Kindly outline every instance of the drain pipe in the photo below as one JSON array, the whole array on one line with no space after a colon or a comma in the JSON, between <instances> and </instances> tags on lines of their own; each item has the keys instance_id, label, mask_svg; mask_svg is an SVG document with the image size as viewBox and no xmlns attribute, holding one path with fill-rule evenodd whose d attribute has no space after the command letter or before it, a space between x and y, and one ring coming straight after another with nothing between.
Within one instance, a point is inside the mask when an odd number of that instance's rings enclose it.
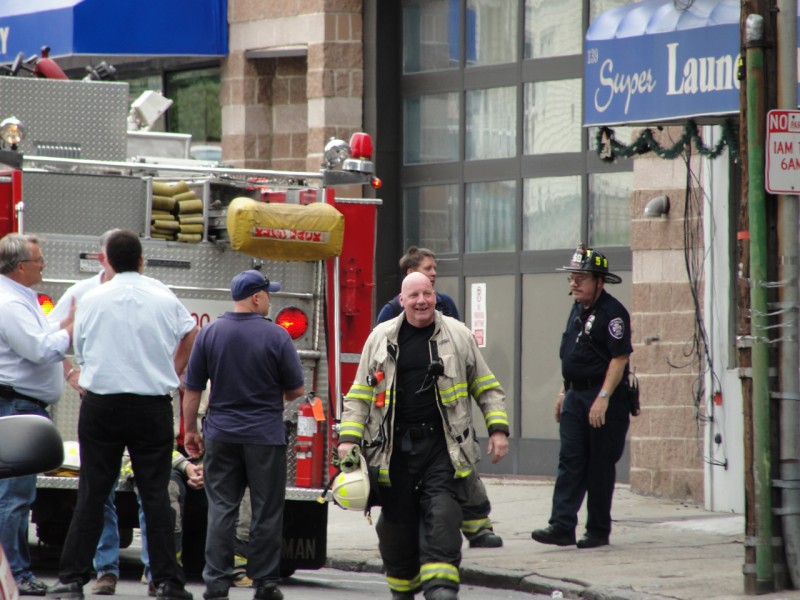
<instances>
[{"instance_id":1,"label":"drain pipe","mask_svg":"<svg viewBox=\"0 0 800 600\"><path fill-rule=\"evenodd\" d=\"M750 233L750 278L752 357L753 468L754 475L756 538L756 594L774 591L772 544L771 458L770 439L769 358L767 304L767 236L764 163L765 125L764 70L764 19L760 15L752 14L747 17L745 30L746 54L747 145L749 189L748 194Z\"/></svg>"},{"instance_id":2,"label":"drain pipe","mask_svg":"<svg viewBox=\"0 0 800 600\"><path fill-rule=\"evenodd\" d=\"M779 309L781 314L780 373L780 446L779 481L774 483L781 491L781 508L775 510L776 516L781 516L785 553L785 562L792 588L800 588L800 462L798 454L798 444L800 416L798 386L798 337L800 333L798 326L798 223L798 196L780 195L778 201L779 278L782 283ZM795 83L797 68L797 0L777 0L777 30L778 108L788 110L797 109L797 88Z\"/></svg>"}]
</instances>

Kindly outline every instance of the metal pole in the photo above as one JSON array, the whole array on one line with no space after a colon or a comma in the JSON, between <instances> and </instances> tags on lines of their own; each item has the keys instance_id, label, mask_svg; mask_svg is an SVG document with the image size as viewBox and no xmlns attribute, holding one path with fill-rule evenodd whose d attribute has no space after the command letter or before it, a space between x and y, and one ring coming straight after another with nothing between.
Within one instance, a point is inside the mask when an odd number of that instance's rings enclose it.
<instances>
[{"instance_id":1,"label":"metal pole","mask_svg":"<svg viewBox=\"0 0 800 600\"><path fill-rule=\"evenodd\" d=\"M767 315L767 233L764 171L765 113L764 82L764 18L752 13L746 20L746 37L748 160L749 187L748 194L750 233L750 276L752 359L752 388L754 455L753 460L756 506L756 579L757 593L765 593L773 590L772 524L769 383L769 347L766 339L768 322Z\"/></svg>"},{"instance_id":2,"label":"metal pole","mask_svg":"<svg viewBox=\"0 0 800 600\"><path fill-rule=\"evenodd\" d=\"M780 375L780 463L782 531L785 549L785 562L792 588L800 588L800 488L800 457L798 453L798 443L800 416L798 408L798 366L799 362L798 341L800 334L798 327L798 222L798 196L780 195L778 201L779 279L785 284L780 288L781 311ZM793 110L797 109L797 88L796 84L797 62L797 0L777 0L778 109Z\"/></svg>"}]
</instances>

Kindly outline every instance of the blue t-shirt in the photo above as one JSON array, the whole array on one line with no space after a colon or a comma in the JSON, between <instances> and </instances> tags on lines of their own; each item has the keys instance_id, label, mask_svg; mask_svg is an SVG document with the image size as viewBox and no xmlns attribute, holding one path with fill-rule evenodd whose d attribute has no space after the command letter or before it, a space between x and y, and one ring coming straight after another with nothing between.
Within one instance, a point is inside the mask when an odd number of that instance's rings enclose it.
<instances>
[{"instance_id":1,"label":"blue t-shirt","mask_svg":"<svg viewBox=\"0 0 800 600\"><path fill-rule=\"evenodd\" d=\"M284 391L296 389L304 385L303 368L296 349L287 331L256 313L226 312L214 322L202 328L196 339L189 362L185 382L187 389L205 390L207 380L211 380L209 403L203 426L204 437L218 442L269 445L283 445L287 443L283 419Z\"/></svg>"}]
</instances>

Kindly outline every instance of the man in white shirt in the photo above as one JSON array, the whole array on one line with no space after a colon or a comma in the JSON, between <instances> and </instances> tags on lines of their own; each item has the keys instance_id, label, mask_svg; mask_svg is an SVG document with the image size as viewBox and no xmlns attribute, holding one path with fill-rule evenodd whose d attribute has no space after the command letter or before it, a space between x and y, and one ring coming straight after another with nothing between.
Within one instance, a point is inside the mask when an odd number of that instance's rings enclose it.
<instances>
[{"instance_id":1,"label":"man in white shirt","mask_svg":"<svg viewBox=\"0 0 800 600\"><path fill-rule=\"evenodd\" d=\"M74 307L68 307L64 319L54 327L49 324L38 302L37 294L29 288L41 282L45 261L36 237L12 233L0 239L0 348L0 416L23 414L36 414L48 417L47 408L59 400L63 390L61 363L70 345L73 325ZM21 595L44 595L47 586L35 577L30 568L30 555L28 547L28 529L30 509L36 494L36 475L0 480L0 539Z\"/></svg>"},{"instance_id":2,"label":"man in white shirt","mask_svg":"<svg viewBox=\"0 0 800 600\"><path fill-rule=\"evenodd\" d=\"M142 276L143 260L141 242L135 233L121 229L111 234L106 245L106 256L116 274L111 281L87 293L77 310L74 343L76 359L81 368L79 384L85 391L81 405L78 429L81 463L78 500L61 556L58 583L47 589L47 597L65 600L83 600L83 587L90 579L92 558L102 529L102 506L118 475L123 451L128 448L146 520L151 568L159 600L192 600L192 595L184 589L185 578L176 560L168 491L173 443L173 412L171 395L179 386L179 375L185 368L197 330L195 321L178 299L162 285Z\"/></svg>"}]
</instances>

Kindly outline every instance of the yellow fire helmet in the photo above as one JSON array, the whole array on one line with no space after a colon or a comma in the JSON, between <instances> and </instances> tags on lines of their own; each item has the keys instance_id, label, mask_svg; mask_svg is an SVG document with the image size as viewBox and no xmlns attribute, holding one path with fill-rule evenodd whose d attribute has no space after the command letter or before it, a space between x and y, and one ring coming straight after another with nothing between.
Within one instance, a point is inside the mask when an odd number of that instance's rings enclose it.
<instances>
[{"instance_id":1,"label":"yellow fire helmet","mask_svg":"<svg viewBox=\"0 0 800 600\"><path fill-rule=\"evenodd\" d=\"M342 472L337 475L332 486L332 495L335 502L341 507L348 510L359 511L363 511L366 509L370 491L370 487L366 461L364 457L360 455L360 465L358 469L350 472Z\"/></svg>"}]
</instances>

